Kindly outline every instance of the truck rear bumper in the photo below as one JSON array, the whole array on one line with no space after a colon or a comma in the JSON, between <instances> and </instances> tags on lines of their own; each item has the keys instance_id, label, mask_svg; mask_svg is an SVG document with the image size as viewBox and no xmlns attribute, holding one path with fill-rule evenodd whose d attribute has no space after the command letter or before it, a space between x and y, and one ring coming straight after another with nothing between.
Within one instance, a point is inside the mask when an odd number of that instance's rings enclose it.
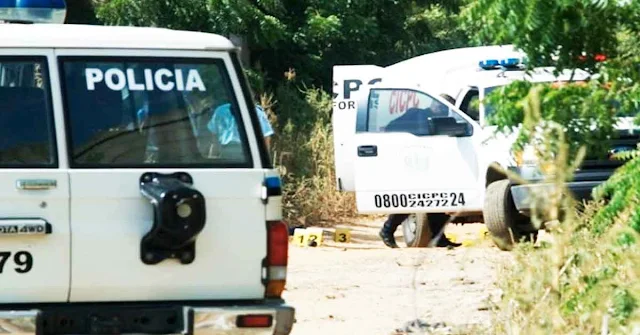
<instances>
[{"instance_id":1,"label":"truck rear bumper","mask_svg":"<svg viewBox=\"0 0 640 335\"><path fill-rule=\"evenodd\" d=\"M532 208L530 199L532 199L534 195L542 196L546 193L551 193L556 185L545 183L531 183L533 184L515 185L511 187L512 196L516 209L521 212L528 215L531 212ZM575 199L579 201L591 199L591 191L605 181L579 181L577 182L571 182L564 184L568 189Z\"/></svg>"},{"instance_id":2,"label":"truck rear bumper","mask_svg":"<svg viewBox=\"0 0 640 335\"><path fill-rule=\"evenodd\" d=\"M295 309L284 304L271 304L212 306L167 305L157 306L150 304L144 305L120 304L83 304L79 306L74 304L46 304L42 308L20 309L0 309L0 334L39 335L72 334L168 334L195 335L224 334L276 334L288 335L291 331L294 320Z\"/></svg>"}]
</instances>

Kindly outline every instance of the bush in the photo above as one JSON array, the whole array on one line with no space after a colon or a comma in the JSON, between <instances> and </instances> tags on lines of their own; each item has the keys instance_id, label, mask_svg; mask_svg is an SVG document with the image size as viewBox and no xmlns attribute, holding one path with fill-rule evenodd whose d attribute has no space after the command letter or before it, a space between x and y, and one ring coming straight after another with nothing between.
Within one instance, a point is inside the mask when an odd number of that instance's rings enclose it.
<instances>
[{"instance_id":1,"label":"bush","mask_svg":"<svg viewBox=\"0 0 640 335\"><path fill-rule=\"evenodd\" d=\"M568 197L557 197L566 192L563 185L564 178L548 176L547 180L556 184L557 192L541 195L547 198L564 199L553 206L541 208L541 215L563 212L567 214L546 223L551 240L535 247L531 244L521 244L514 250L515 262L504 269L500 275L499 287L504 291L496 310L491 334L640 334L640 243L640 229L636 229L635 220L631 219L634 209L626 205L627 211L611 211L616 202L597 197L581 209ZM570 165L577 163L569 153L569 146L561 136L551 136L542 129L545 147L551 141L556 141L555 146L560 148L552 161L545 161L543 154L541 164L552 163L556 165L555 171L571 171ZM620 188L622 180L629 182L639 179L627 169L620 169L604 187L602 194L614 193L611 186ZM629 205L640 201L626 184L623 196ZM528 96L526 106L537 107L535 94ZM529 132L541 121L534 118L530 125ZM532 112L525 107L528 116L541 115L539 111ZM604 213L610 213L604 225L600 219ZM635 189L640 185L636 182Z\"/></svg>"},{"instance_id":2,"label":"bush","mask_svg":"<svg viewBox=\"0 0 640 335\"><path fill-rule=\"evenodd\" d=\"M321 89L313 88L298 89L292 83L286 82L277 87L275 95L262 94L260 102L267 112L274 127L275 133L272 146L272 157L283 178L284 188L283 206L285 219L301 225L322 225L356 215L353 195L336 191L333 143L331 123L332 100L330 95Z\"/></svg>"}]
</instances>

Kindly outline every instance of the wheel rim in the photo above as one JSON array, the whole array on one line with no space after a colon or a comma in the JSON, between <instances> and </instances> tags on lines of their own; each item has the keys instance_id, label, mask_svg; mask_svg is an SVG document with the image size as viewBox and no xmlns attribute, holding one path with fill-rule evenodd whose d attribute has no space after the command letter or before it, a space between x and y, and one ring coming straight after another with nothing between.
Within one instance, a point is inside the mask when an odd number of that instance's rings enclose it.
<instances>
[{"instance_id":1,"label":"wheel rim","mask_svg":"<svg viewBox=\"0 0 640 335\"><path fill-rule=\"evenodd\" d=\"M408 244L410 244L415 240L417 227L417 219L415 214L411 214L402 222L405 242Z\"/></svg>"}]
</instances>

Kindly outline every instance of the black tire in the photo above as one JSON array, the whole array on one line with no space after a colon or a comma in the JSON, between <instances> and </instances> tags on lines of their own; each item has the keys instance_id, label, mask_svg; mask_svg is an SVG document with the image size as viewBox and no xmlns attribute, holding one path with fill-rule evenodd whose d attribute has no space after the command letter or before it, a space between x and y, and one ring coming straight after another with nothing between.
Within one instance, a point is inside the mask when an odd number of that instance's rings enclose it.
<instances>
[{"instance_id":1,"label":"black tire","mask_svg":"<svg viewBox=\"0 0 640 335\"><path fill-rule=\"evenodd\" d=\"M483 215L484 215L484 222L490 234L492 239L499 249L507 251L512 250L514 242L529 241L535 242L537 239L538 231L533 228L531 222L530 218L518 212L513 201L511 193L511 182L508 180L500 180L490 184L486 190Z\"/></svg>"},{"instance_id":2,"label":"black tire","mask_svg":"<svg viewBox=\"0 0 640 335\"><path fill-rule=\"evenodd\" d=\"M443 227L448 219L447 215L439 213L419 213L410 215L402 222L404 240L408 248L428 247L434 236L434 232L432 230L432 226Z\"/></svg>"}]
</instances>

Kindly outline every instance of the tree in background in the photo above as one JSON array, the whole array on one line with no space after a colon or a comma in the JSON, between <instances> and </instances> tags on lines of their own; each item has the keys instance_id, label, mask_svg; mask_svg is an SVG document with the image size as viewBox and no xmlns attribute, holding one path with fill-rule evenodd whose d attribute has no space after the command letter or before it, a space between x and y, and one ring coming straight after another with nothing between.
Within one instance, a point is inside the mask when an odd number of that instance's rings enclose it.
<instances>
[{"instance_id":1,"label":"tree in background","mask_svg":"<svg viewBox=\"0 0 640 335\"><path fill-rule=\"evenodd\" d=\"M100 24L96 17L94 4L92 0L65 0L67 7L67 14L65 23L72 24Z\"/></svg>"},{"instance_id":2,"label":"tree in background","mask_svg":"<svg viewBox=\"0 0 640 335\"><path fill-rule=\"evenodd\" d=\"M638 117L640 107L640 0L607 1L601 0L477 0L466 8L463 15L468 26L477 32L476 41L485 44L514 44L528 55L529 68L537 66L556 66L558 70L586 69L597 76L585 85L568 85L557 87L547 84L535 84L519 81L494 91L485 99L496 110L492 120L502 132L518 131L519 139L515 146L544 142L539 153L542 161L556 163L552 174L569 177L582 150L595 157L602 155L609 139L617 134L614 130L617 117ZM636 279L640 274L640 154L634 152L623 155L627 161L596 193L595 201L586 206L582 213L574 215L574 208L564 205L567 216L546 225L552 236L552 243L536 250L524 244L516 255L517 263L506 273L501 275L500 283L504 293L493 333L612 334L631 334L640 331L640 287ZM567 179L548 176L559 187ZM599 53L608 56L606 61L597 64L596 57Z\"/></svg>"},{"instance_id":3,"label":"tree in background","mask_svg":"<svg viewBox=\"0 0 640 335\"><path fill-rule=\"evenodd\" d=\"M147 26L154 26L228 34L237 34L246 37L251 53L251 67L264 74L267 86L273 88L283 80L283 73L290 68L296 69L297 80L310 86L325 87L328 91L331 86L331 67L336 64L372 64L387 65L419 54L467 44L467 36L457 25L457 14L463 1L459 0L445 1L441 0L421 1L353 0L169 0L104 0L99 2L98 17L107 24Z\"/></svg>"}]
</instances>

